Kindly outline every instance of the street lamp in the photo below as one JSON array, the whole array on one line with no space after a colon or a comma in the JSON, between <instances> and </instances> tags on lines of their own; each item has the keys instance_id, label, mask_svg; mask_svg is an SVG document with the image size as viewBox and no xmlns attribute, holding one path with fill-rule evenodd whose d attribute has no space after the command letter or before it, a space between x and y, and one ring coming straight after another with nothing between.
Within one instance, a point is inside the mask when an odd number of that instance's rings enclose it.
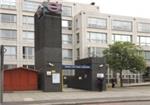
<instances>
[{"instance_id":1,"label":"street lamp","mask_svg":"<svg viewBox=\"0 0 150 105\"><path fill-rule=\"evenodd\" d=\"M99 67L101 68L105 65L102 64L100 64Z\"/></svg>"},{"instance_id":2,"label":"street lamp","mask_svg":"<svg viewBox=\"0 0 150 105\"><path fill-rule=\"evenodd\" d=\"M52 66L53 68L54 64L50 62L48 64L51 68Z\"/></svg>"},{"instance_id":3,"label":"street lamp","mask_svg":"<svg viewBox=\"0 0 150 105\"><path fill-rule=\"evenodd\" d=\"M2 44L0 47L0 102L2 105L3 101L3 71L4 73L3 68L4 54L4 46Z\"/></svg>"}]
</instances>

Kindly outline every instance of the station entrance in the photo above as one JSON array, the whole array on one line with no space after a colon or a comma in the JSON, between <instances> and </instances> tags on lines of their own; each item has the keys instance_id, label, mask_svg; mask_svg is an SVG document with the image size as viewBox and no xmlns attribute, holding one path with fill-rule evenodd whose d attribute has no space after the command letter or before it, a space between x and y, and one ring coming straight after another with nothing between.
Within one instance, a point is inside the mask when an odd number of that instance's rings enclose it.
<instances>
[{"instance_id":1,"label":"station entrance","mask_svg":"<svg viewBox=\"0 0 150 105\"><path fill-rule=\"evenodd\" d=\"M106 80L105 76L107 69L106 65L105 60L104 58L100 58L97 57L93 58L88 58L82 59L75 61L75 65L63 65L63 69L74 70L74 76L67 76L63 75L63 84L67 86L65 87L71 88L87 90L94 91L102 91L106 89Z\"/></svg>"}]
</instances>

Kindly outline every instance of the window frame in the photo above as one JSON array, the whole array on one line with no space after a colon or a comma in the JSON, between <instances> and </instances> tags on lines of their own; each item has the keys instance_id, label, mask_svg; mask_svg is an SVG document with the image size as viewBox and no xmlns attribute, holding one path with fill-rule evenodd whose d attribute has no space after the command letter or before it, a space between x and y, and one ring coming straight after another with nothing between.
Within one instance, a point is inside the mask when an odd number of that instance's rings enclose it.
<instances>
[{"instance_id":1,"label":"window frame","mask_svg":"<svg viewBox=\"0 0 150 105\"><path fill-rule=\"evenodd\" d=\"M87 34L87 39L89 43L94 43L107 44L107 33L101 32L96 32L88 31ZM93 34L93 35L92 36L92 34ZM99 38L101 39L98 39ZM106 40L103 40L104 39Z\"/></svg>"},{"instance_id":2,"label":"window frame","mask_svg":"<svg viewBox=\"0 0 150 105\"><path fill-rule=\"evenodd\" d=\"M111 20L111 28L113 31L125 31L125 32L132 32L133 31L133 22L132 21L127 21L127 20L116 20L115 18L114 20ZM126 26L126 28L130 26L132 28L128 30L128 29L125 29L123 27L125 27L125 26L118 25L116 26L116 23L113 23L113 22L121 22L117 24L122 24L122 23L124 24L124 23L128 23L129 24L130 23L130 25L129 26ZM117 28L114 28L114 26L117 27ZM119 27L119 28L118 28Z\"/></svg>"},{"instance_id":3,"label":"window frame","mask_svg":"<svg viewBox=\"0 0 150 105\"><path fill-rule=\"evenodd\" d=\"M87 20L87 27L90 28L103 29L107 29L107 19L105 18L92 17L88 17ZM101 23L102 20L105 21L105 26L99 25L97 25L97 23L98 19ZM90 26L89 22L90 24L90 20L89 19L93 19L94 22L95 19L96 24L91 24ZM100 27L99 28L99 26L100 26ZM92 20L91 20L91 21L92 21Z\"/></svg>"},{"instance_id":4,"label":"window frame","mask_svg":"<svg viewBox=\"0 0 150 105\"><path fill-rule=\"evenodd\" d=\"M68 17L72 17L72 8L71 6L65 6L63 4L62 9L62 16ZM67 9L63 10L64 6L65 8L70 8L71 10L70 9L71 12L69 14L71 15L65 15L68 14L68 12L66 14L66 10ZM64 13L64 11L65 11L65 12Z\"/></svg>"},{"instance_id":5,"label":"window frame","mask_svg":"<svg viewBox=\"0 0 150 105\"><path fill-rule=\"evenodd\" d=\"M144 25L149 25L149 30L150 28L150 23L139 22L138 24L137 22L137 32L142 33L150 33L150 30L146 31L142 31L142 29L145 29L145 27L141 29L141 31L139 29L139 24ZM141 25L141 27L142 27L142 26Z\"/></svg>"},{"instance_id":6,"label":"window frame","mask_svg":"<svg viewBox=\"0 0 150 105\"><path fill-rule=\"evenodd\" d=\"M118 35L116 36L120 36L122 40L123 38L124 40L123 36L130 36L130 41L128 42L132 42L132 35L124 34L119 34L113 33L112 36L112 41L113 43L118 41L127 42L129 41L116 40L115 36ZM123 37L121 37L121 36L122 36Z\"/></svg>"}]
</instances>

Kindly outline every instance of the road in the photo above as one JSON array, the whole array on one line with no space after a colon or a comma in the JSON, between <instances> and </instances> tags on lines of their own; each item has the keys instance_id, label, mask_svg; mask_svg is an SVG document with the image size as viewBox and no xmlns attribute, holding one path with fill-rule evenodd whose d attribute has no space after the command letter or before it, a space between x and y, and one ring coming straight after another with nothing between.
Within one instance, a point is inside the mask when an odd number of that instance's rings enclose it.
<instances>
[{"instance_id":1,"label":"road","mask_svg":"<svg viewBox=\"0 0 150 105\"><path fill-rule=\"evenodd\" d=\"M150 101L139 101L141 102L137 101L139 102L119 102L113 103L115 102L111 103L107 103L99 104L101 103L89 104L78 104L81 105L150 105Z\"/></svg>"}]
</instances>

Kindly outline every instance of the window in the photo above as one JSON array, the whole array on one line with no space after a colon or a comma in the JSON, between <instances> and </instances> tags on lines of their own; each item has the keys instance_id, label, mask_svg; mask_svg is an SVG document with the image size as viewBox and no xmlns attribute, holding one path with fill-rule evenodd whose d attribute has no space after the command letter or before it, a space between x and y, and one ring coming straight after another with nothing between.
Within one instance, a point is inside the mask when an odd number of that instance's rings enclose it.
<instances>
[{"instance_id":1,"label":"window","mask_svg":"<svg viewBox=\"0 0 150 105\"><path fill-rule=\"evenodd\" d=\"M72 30L72 21L70 20L62 20L62 28L70 30Z\"/></svg>"},{"instance_id":2,"label":"window","mask_svg":"<svg viewBox=\"0 0 150 105\"><path fill-rule=\"evenodd\" d=\"M150 36L138 36L137 38L137 42L139 45L146 46L150 46Z\"/></svg>"},{"instance_id":3,"label":"window","mask_svg":"<svg viewBox=\"0 0 150 105\"><path fill-rule=\"evenodd\" d=\"M24 68L35 69L34 65L23 65Z\"/></svg>"},{"instance_id":4,"label":"window","mask_svg":"<svg viewBox=\"0 0 150 105\"><path fill-rule=\"evenodd\" d=\"M112 30L121 31L127 31L131 32L132 30L132 23L133 22L127 21L113 20L112 23Z\"/></svg>"},{"instance_id":5,"label":"window","mask_svg":"<svg viewBox=\"0 0 150 105\"><path fill-rule=\"evenodd\" d=\"M70 59L71 61L72 57L72 49L63 49L62 53L64 53L62 55L63 59L67 59L65 60Z\"/></svg>"},{"instance_id":6,"label":"window","mask_svg":"<svg viewBox=\"0 0 150 105\"><path fill-rule=\"evenodd\" d=\"M77 33L76 35L77 43L81 42L80 41L80 36L79 35L81 34Z\"/></svg>"},{"instance_id":7,"label":"window","mask_svg":"<svg viewBox=\"0 0 150 105\"><path fill-rule=\"evenodd\" d=\"M87 33L87 38L90 43L97 43L106 44L107 42L107 35L108 34L104 33L90 32Z\"/></svg>"},{"instance_id":8,"label":"window","mask_svg":"<svg viewBox=\"0 0 150 105\"><path fill-rule=\"evenodd\" d=\"M8 69L17 68L17 65L13 64L4 64L4 69Z\"/></svg>"},{"instance_id":9,"label":"window","mask_svg":"<svg viewBox=\"0 0 150 105\"><path fill-rule=\"evenodd\" d=\"M66 76L74 76L75 74L75 70L71 69L64 69L63 71L63 75Z\"/></svg>"},{"instance_id":10,"label":"window","mask_svg":"<svg viewBox=\"0 0 150 105\"><path fill-rule=\"evenodd\" d=\"M138 32L141 32L150 33L150 23L138 23Z\"/></svg>"},{"instance_id":11,"label":"window","mask_svg":"<svg viewBox=\"0 0 150 105\"><path fill-rule=\"evenodd\" d=\"M68 6L62 6L62 15L65 16L72 16L72 8Z\"/></svg>"},{"instance_id":12,"label":"window","mask_svg":"<svg viewBox=\"0 0 150 105\"><path fill-rule=\"evenodd\" d=\"M106 29L107 27L107 20L106 19L98 18L88 18L88 27L91 28L99 28Z\"/></svg>"},{"instance_id":13,"label":"window","mask_svg":"<svg viewBox=\"0 0 150 105\"><path fill-rule=\"evenodd\" d=\"M80 22L79 18L75 20L75 28L77 31L80 27L79 22L80 24Z\"/></svg>"},{"instance_id":14,"label":"window","mask_svg":"<svg viewBox=\"0 0 150 105\"><path fill-rule=\"evenodd\" d=\"M16 7L16 0L0 0L0 8L4 8L15 9Z\"/></svg>"},{"instance_id":15,"label":"window","mask_svg":"<svg viewBox=\"0 0 150 105\"><path fill-rule=\"evenodd\" d=\"M4 49L5 47L6 51L4 54L4 59L16 59L17 57L17 51L15 46L5 46Z\"/></svg>"},{"instance_id":16,"label":"window","mask_svg":"<svg viewBox=\"0 0 150 105\"><path fill-rule=\"evenodd\" d=\"M88 57L103 57L103 54L104 48L96 47L89 47L88 50Z\"/></svg>"},{"instance_id":17,"label":"window","mask_svg":"<svg viewBox=\"0 0 150 105\"><path fill-rule=\"evenodd\" d=\"M150 58L150 51L144 51L144 56L145 60L148 60L149 62Z\"/></svg>"},{"instance_id":18,"label":"window","mask_svg":"<svg viewBox=\"0 0 150 105\"><path fill-rule=\"evenodd\" d=\"M77 48L77 59L80 59L80 48Z\"/></svg>"},{"instance_id":19,"label":"window","mask_svg":"<svg viewBox=\"0 0 150 105\"><path fill-rule=\"evenodd\" d=\"M35 12L40 4L36 2L24 1L23 5L23 9L24 11L28 11Z\"/></svg>"},{"instance_id":20,"label":"window","mask_svg":"<svg viewBox=\"0 0 150 105\"><path fill-rule=\"evenodd\" d=\"M34 57L34 48L32 47L23 47L23 58L26 59L33 59Z\"/></svg>"},{"instance_id":21,"label":"window","mask_svg":"<svg viewBox=\"0 0 150 105\"><path fill-rule=\"evenodd\" d=\"M27 24L34 25L34 17L28 16L23 16L23 24Z\"/></svg>"},{"instance_id":22,"label":"window","mask_svg":"<svg viewBox=\"0 0 150 105\"><path fill-rule=\"evenodd\" d=\"M10 30L2 29L4 30L0 30L0 38L14 39L18 38L17 37L17 35L16 30Z\"/></svg>"},{"instance_id":23,"label":"window","mask_svg":"<svg viewBox=\"0 0 150 105\"><path fill-rule=\"evenodd\" d=\"M33 42L34 38L34 32L30 31L23 31L23 39L26 40L32 40Z\"/></svg>"},{"instance_id":24,"label":"window","mask_svg":"<svg viewBox=\"0 0 150 105\"><path fill-rule=\"evenodd\" d=\"M126 41L131 42L132 40L132 39L131 35L118 34L113 34L112 37L112 42L121 41L125 42Z\"/></svg>"},{"instance_id":25,"label":"window","mask_svg":"<svg viewBox=\"0 0 150 105\"><path fill-rule=\"evenodd\" d=\"M0 14L0 22L5 23L16 23L17 20L16 15L12 14Z\"/></svg>"},{"instance_id":26,"label":"window","mask_svg":"<svg viewBox=\"0 0 150 105\"><path fill-rule=\"evenodd\" d=\"M72 35L68 34L63 34L62 37L62 43L65 44L72 44Z\"/></svg>"}]
</instances>

